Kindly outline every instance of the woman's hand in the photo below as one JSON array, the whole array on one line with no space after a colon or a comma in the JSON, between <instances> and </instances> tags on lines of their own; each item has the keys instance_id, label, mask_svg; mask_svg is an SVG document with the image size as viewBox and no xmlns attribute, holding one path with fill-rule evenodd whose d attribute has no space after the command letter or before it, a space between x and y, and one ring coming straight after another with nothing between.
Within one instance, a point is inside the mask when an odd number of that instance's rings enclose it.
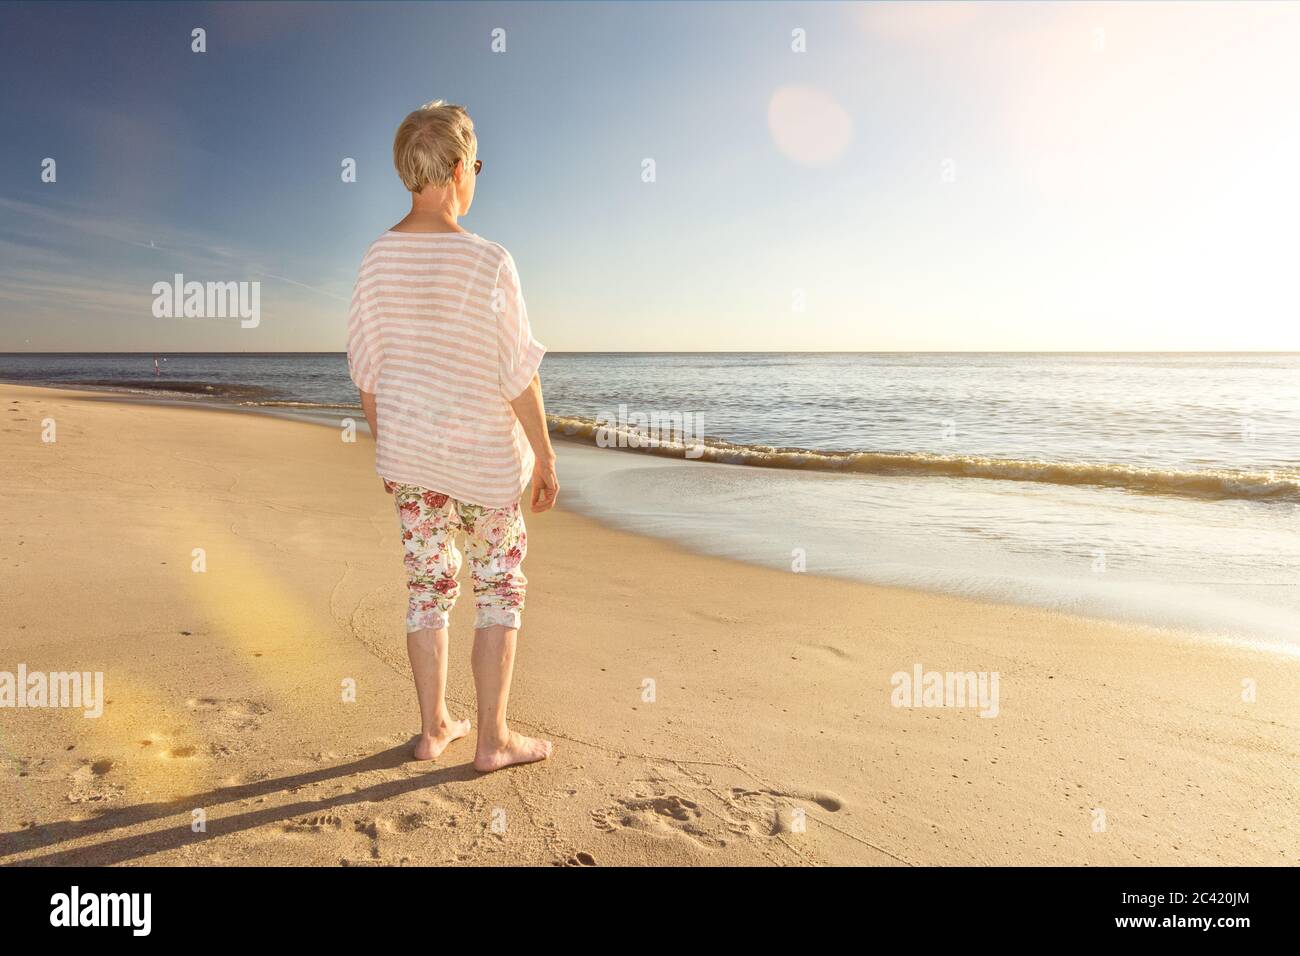
<instances>
[{"instance_id":1,"label":"woman's hand","mask_svg":"<svg viewBox=\"0 0 1300 956\"><path fill-rule=\"evenodd\" d=\"M558 495L559 487L554 458L545 459L538 457L535 463L532 478L531 509L532 513L541 513L551 509L554 505Z\"/></svg>"},{"instance_id":2,"label":"woman's hand","mask_svg":"<svg viewBox=\"0 0 1300 956\"><path fill-rule=\"evenodd\" d=\"M532 493L531 510L535 513L547 511L554 506L559 488L555 470L556 455L550 441L543 400L540 378L535 373L530 383L510 404L535 456L535 462L532 480Z\"/></svg>"}]
</instances>

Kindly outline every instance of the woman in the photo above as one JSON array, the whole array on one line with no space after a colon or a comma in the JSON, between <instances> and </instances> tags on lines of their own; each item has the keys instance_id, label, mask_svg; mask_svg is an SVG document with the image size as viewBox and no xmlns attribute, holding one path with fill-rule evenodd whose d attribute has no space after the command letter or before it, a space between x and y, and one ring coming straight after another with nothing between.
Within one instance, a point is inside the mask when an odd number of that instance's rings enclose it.
<instances>
[{"instance_id":1,"label":"woman","mask_svg":"<svg viewBox=\"0 0 1300 956\"><path fill-rule=\"evenodd\" d=\"M376 444L377 470L395 500L402 531L408 580L407 642L423 724L414 752L416 759L435 759L449 743L469 733L470 721L453 719L445 703L449 614L460 590L456 577L463 561L454 537L462 532L471 566L476 612L472 666L478 700L478 730L474 767L485 772L550 757L553 744L509 731L506 710L526 582L522 567L528 544L519 499L531 476L533 513L552 508L559 489L537 370L545 350L532 336L513 258L503 247L464 230L456 220L470 210L480 169L473 123L462 107L435 101L411 113L400 125L394 141L394 166L411 195L411 212L369 247L355 287L348 327L349 368Z\"/></svg>"}]
</instances>

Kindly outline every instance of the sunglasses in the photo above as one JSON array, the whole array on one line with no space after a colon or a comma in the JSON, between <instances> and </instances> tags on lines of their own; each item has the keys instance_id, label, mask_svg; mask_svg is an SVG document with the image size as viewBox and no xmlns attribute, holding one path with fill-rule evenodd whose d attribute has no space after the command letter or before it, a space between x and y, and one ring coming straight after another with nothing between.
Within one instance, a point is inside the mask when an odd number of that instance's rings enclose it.
<instances>
[{"instance_id":1,"label":"sunglasses","mask_svg":"<svg viewBox=\"0 0 1300 956\"><path fill-rule=\"evenodd\" d=\"M482 160L476 159L473 164L473 170L476 177L481 171L483 164Z\"/></svg>"}]
</instances>

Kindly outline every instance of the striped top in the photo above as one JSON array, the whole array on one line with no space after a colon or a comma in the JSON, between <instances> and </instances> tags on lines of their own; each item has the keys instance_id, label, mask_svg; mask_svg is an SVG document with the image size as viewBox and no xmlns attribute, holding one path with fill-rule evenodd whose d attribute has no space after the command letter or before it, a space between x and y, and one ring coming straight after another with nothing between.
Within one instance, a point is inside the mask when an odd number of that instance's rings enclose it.
<instances>
[{"instance_id":1,"label":"striped top","mask_svg":"<svg viewBox=\"0 0 1300 956\"><path fill-rule=\"evenodd\" d=\"M528 387L546 350L532 335L514 261L504 247L471 233L400 233L389 230L368 248L355 286L348 323L349 373L359 389L376 396L378 436L375 467L380 476L398 483L413 484L470 503L494 508L514 505L531 477L535 457L509 403Z\"/></svg>"}]
</instances>

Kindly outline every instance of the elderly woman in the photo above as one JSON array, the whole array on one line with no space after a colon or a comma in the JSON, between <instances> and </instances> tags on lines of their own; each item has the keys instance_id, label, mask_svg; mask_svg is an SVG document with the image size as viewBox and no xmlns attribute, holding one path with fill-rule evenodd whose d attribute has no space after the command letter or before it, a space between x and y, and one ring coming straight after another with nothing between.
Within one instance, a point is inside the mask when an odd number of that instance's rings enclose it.
<instances>
[{"instance_id":1,"label":"elderly woman","mask_svg":"<svg viewBox=\"0 0 1300 956\"><path fill-rule=\"evenodd\" d=\"M478 729L474 766L484 772L549 757L552 743L516 734L507 727L506 711L526 583L522 565L528 547L519 498L532 478L531 510L538 513L553 507L559 489L537 371L545 350L532 335L514 261L504 247L463 229L456 221L470 210L481 165L472 121L462 107L435 101L409 114L398 129L393 147L396 170L411 195L411 212L369 247L354 290L348 326L349 368L375 441L378 473L395 501L402 531L408 580L407 642L423 724L414 752L417 759L435 759L449 743L469 733L470 721L453 719L445 703L449 615L459 592L457 577L463 559L454 539L461 533L470 563L476 612L472 667L478 701Z\"/></svg>"}]
</instances>

